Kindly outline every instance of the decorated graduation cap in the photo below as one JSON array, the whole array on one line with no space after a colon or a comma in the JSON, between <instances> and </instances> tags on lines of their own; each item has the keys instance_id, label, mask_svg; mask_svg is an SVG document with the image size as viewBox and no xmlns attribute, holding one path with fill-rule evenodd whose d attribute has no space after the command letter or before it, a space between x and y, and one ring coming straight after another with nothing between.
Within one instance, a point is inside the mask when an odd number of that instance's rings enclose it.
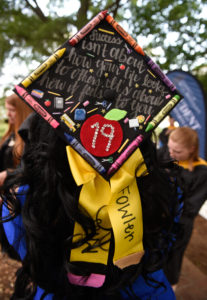
<instances>
[{"instance_id":1,"label":"decorated graduation cap","mask_svg":"<svg viewBox=\"0 0 207 300\"><path fill-rule=\"evenodd\" d=\"M102 11L76 34L62 45L58 50L19 84L15 88L15 92L51 125L59 136L63 138L69 146L67 149L70 167L77 184L83 185L80 195L79 202L95 221L97 228L97 233L95 238L78 248L71 251L70 261L86 264L90 263L92 271L90 276L86 280L76 274L69 274L69 279L72 283L93 286L95 280L100 287L104 281L105 266L107 265L111 234L112 230L115 241L113 261L117 267L124 268L139 261L143 253L142 238L142 221L141 206L136 181L137 167L144 164L143 159L139 151L139 145L164 118L182 98L175 86L136 42L106 11ZM81 226L77 223L74 230L75 239L85 235Z\"/></svg>"},{"instance_id":2,"label":"decorated graduation cap","mask_svg":"<svg viewBox=\"0 0 207 300\"><path fill-rule=\"evenodd\" d=\"M57 131L60 136L69 144L94 168L106 178L111 177L134 151L146 136L149 131L153 130L181 98L173 83L166 77L160 69L144 52L132 37L124 31L120 25L105 11L101 12L68 41L63 44L57 51L16 87L16 92Z\"/></svg>"}]
</instances>

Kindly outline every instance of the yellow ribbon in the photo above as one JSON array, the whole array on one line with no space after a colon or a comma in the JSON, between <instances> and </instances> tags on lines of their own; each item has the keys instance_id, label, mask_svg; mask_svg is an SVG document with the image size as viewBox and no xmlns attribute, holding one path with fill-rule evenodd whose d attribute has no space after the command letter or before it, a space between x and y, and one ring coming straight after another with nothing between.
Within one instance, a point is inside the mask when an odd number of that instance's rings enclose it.
<instances>
[{"instance_id":1,"label":"yellow ribbon","mask_svg":"<svg viewBox=\"0 0 207 300\"><path fill-rule=\"evenodd\" d=\"M99 174L71 147L66 147L70 168L77 185L83 185L79 197L79 204L94 220L96 227L96 235L86 243L80 247L71 250L70 261L73 262L78 261L94 263L99 263L107 265L111 234L111 228L113 231L115 242L115 247L113 259L114 264L121 268L138 263L144 253L142 240L143 234L142 211L140 197L136 181L136 176L140 176L147 170L143 158L138 148L116 173L111 177L109 183ZM76 221L75 225L73 242L85 236L83 228Z\"/></svg>"}]
</instances>

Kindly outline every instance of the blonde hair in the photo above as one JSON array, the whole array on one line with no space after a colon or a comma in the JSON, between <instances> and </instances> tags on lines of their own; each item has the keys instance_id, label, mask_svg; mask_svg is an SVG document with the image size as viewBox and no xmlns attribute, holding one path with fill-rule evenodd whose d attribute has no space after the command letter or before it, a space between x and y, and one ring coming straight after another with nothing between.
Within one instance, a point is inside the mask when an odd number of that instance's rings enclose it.
<instances>
[{"instance_id":1,"label":"blonde hair","mask_svg":"<svg viewBox=\"0 0 207 300\"><path fill-rule=\"evenodd\" d=\"M170 133L169 138L173 141L180 144L181 145L186 148L193 148L193 150L190 156L190 159L193 161L197 161L199 158L199 140L197 132L193 129L189 127L179 127L175 129Z\"/></svg>"},{"instance_id":2,"label":"blonde hair","mask_svg":"<svg viewBox=\"0 0 207 300\"><path fill-rule=\"evenodd\" d=\"M22 139L18 133L18 131L22 123L32 111L33 110L21 100L16 94L12 94L5 99L5 103L11 105L15 108L16 112L16 119L15 124L10 124L8 125L8 129L6 132L3 136L0 142L0 147L9 136L13 133L15 137L15 143L13 149L13 155L14 165L16 166L19 162L23 151L24 145L24 143Z\"/></svg>"}]
</instances>

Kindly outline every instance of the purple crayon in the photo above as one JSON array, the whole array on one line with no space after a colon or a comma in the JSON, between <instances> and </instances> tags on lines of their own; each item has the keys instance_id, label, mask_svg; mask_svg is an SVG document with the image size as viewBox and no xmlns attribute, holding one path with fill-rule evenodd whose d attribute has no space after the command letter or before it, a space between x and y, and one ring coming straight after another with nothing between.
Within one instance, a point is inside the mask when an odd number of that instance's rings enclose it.
<instances>
[{"instance_id":1,"label":"purple crayon","mask_svg":"<svg viewBox=\"0 0 207 300\"><path fill-rule=\"evenodd\" d=\"M87 34L98 24L100 23L100 21L104 19L107 13L107 10L103 11L102 11L98 14L87 24L79 31L69 40L69 44L72 46L74 46Z\"/></svg>"},{"instance_id":2,"label":"purple crayon","mask_svg":"<svg viewBox=\"0 0 207 300\"><path fill-rule=\"evenodd\" d=\"M152 59L147 56L146 55L146 59L147 63L152 69L160 78L170 89L171 91L175 91L176 89L175 85L171 82L171 81L163 72L160 68Z\"/></svg>"},{"instance_id":3,"label":"purple crayon","mask_svg":"<svg viewBox=\"0 0 207 300\"><path fill-rule=\"evenodd\" d=\"M108 171L107 174L108 175L110 175L115 172L132 153L139 145L143 140L144 136L142 135L140 135L136 137L132 142L125 150L117 159L111 166Z\"/></svg>"}]
</instances>

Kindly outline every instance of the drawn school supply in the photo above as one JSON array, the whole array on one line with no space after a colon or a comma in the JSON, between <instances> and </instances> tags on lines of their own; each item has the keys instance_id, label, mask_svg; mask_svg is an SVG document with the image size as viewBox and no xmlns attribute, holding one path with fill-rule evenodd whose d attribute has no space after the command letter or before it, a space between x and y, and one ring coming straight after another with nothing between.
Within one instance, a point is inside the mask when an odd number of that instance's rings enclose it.
<instances>
[{"instance_id":1,"label":"drawn school supply","mask_svg":"<svg viewBox=\"0 0 207 300\"><path fill-rule=\"evenodd\" d=\"M182 98L182 96L173 84L160 68L144 51L134 38L125 31L113 18L107 11L103 11L98 14L73 36L62 45L44 62L28 76L16 85L15 92L53 127L57 134L92 166L104 179L109 180L132 155L148 135L158 126L161 121Z\"/></svg>"}]
</instances>

